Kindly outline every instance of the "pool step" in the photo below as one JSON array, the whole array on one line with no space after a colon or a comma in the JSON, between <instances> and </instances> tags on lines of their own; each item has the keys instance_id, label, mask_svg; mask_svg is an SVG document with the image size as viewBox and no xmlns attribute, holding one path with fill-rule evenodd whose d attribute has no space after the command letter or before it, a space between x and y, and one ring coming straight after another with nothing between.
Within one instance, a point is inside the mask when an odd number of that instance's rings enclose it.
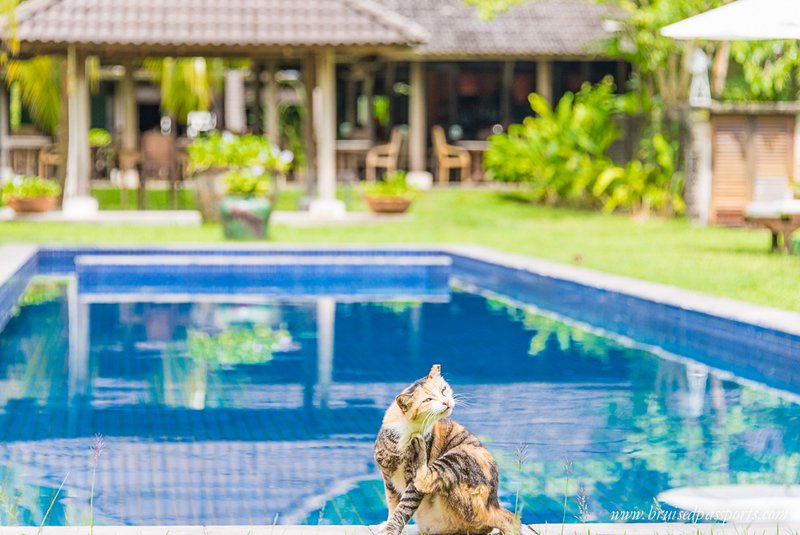
<instances>
[{"instance_id":1,"label":"pool step","mask_svg":"<svg viewBox=\"0 0 800 535\"><path fill-rule=\"evenodd\" d=\"M369 254L361 255L303 255L281 254L247 255L143 255L79 255L75 260L79 292L86 294L181 294L221 296L235 294L282 296L365 296L380 297L443 296L449 293L448 283L453 263L448 255L424 255Z\"/></svg>"}]
</instances>

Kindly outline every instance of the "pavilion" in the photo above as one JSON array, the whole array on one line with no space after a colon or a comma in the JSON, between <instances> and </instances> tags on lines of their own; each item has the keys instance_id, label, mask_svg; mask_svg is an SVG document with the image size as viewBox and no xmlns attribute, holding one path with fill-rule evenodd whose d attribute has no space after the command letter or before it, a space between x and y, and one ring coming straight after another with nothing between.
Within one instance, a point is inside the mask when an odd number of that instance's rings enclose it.
<instances>
[{"instance_id":1,"label":"pavilion","mask_svg":"<svg viewBox=\"0 0 800 535\"><path fill-rule=\"evenodd\" d=\"M365 0L169 0L28 0L17 9L17 37L21 55L65 55L67 59L67 103L69 124L65 195L65 212L70 201L80 209L91 209L88 132L90 95L85 62L90 54L105 62L119 62L128 67L120 84L126 128L123 134L122 148L133 151L137 142L132 60L148 56L176 57L185 56L244 57L265 60L290 59L298 64L318 97L311 104L318 187L318 208L323 211L340 211L335 196L336 181L335 164L336 113L335 61L337 51L382 51L408 47L425 39L426 33L414 23Z\"/></svg>"},{"instance_id":2,"label":"pavilion","mask_svg":"<svg viewBox=\"0 0 800 535\"><path fill-rule=\"evenodd\" d=\"M408 124L407 167L418 172L430 168L428 127L438 123L455 132L463 131L466 139L482 139L497 125L506 125L530 114L526 96L534 90L552 102L584 81L596 82L609 73L622 84L630 74L627 63L604 55L596 43L608 33L604 21L612 15L607 7L582 0L545 0L523 3L489 21L479 20L463 0L224 0L27 0L16 9L16 36L21 57L45 54L67 57L68 150L66 156L65 210L70 202L80 210L91 209L88 134L90 123L90 95L86 69L87 56L98 57L101 63L122 71L113 91L115 122L120 125L120 167L133 166L139 143L135 69L143 57L204 57L247 58L253 60L258 105L265 113L263 129L269 136L277 130L275 82L262 92L257 85L264 79L272 81L280 69L293 69L301 74L310 113L304 124L303 141L317 181L316 211L336 213L343 209L335 199L337 171L337 138L347 136L343 125L360 127L370 142L385 136L393 125ZM371 113L371 98L379 91L389 95L389 125L376 135L373 118L356 118L357 110ZM7 120L0 115L2 139ZM405 88L401 94L393 91L398 85ZM370 105L360 106L364 96Z\"/></svg>"}]
</instances>

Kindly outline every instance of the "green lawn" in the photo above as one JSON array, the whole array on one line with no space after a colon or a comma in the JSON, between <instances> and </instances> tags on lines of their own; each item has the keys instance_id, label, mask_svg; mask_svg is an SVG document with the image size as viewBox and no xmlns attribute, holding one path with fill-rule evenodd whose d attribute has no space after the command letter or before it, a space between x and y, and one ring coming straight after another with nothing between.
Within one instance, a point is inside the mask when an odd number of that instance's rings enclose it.
<instances>
[{"instance_id":1,"label":"green lawn","mask_svg":"<svg viewBox=\"0 0 800 535\"><path fill-rule=\"evenodd\" d=\"M94 187L91 194L97 199L101 209L106 210L135 209L138 203L135 191L129 191L124 194L117 188L109 187ZM278 190L277 203L277 210L297 210L301 200L305 195L305 191L295 187L289 187ZM148 209L155 210L164 210L169 209L169 192L165 189L148 188L146 203ZM364 206L360 199L358 192L351 188L340 188L339 196L346 204L349 210L363 210ZM179 190L177 201L177 208L192 210L197 208L196 196L193 190ZM123 201L127 198L127 206Z\"/></svg>"},{"instance_id":2,"label":"green lawn","mask_svg":"<svg viewBox=\"0 0 800 535\"><path fill-rule=\"evenodd\" d=\"M636 221L626 216L608 216L596 213L536 206L521 201L510 194L495 191L450 189L432 191L421 195L408 218L403 221L346 226L332 225L311 228L276 226L270 230L270 241L286 243L426 243L449 242L474 243L567 263L577 263L588 268L670 284L710 294L726 296L776 307L800 311L800 258L768 254L769 232L743 229L697 228L682 220L664 220ZM0 224L0 242L89 243L208 242L223 240L219 227L181 228L119 227L12 222Z\"/></svg>"}]
</instances>

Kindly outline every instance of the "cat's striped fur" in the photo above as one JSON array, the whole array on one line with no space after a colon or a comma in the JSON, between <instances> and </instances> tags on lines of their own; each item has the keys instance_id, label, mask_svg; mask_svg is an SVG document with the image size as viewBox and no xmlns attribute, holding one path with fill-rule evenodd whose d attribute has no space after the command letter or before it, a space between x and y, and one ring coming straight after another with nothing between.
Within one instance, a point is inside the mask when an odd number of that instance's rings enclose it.
<instances>
[{"instance_id":1,"label":"cat's striped fur","mask_svg":"<svg viewBox=\"0 0 800 535\"><path fill-rule=\"evenodd\" d=\"M496 463L491 454L472 433L454 421L447 419L455 404L450 387L441 375L439 365L434 365L427 377L415 382L404 390L386 412L375 446L375 460L383 474L389 517L384 529L388 535L399 535L413 515L422 533L442 535L461 534L485 534L496 528L509 535L517 531L518 523L513 514L500 506L498 498L499 477Z\"/></svg>"}]
</instances>

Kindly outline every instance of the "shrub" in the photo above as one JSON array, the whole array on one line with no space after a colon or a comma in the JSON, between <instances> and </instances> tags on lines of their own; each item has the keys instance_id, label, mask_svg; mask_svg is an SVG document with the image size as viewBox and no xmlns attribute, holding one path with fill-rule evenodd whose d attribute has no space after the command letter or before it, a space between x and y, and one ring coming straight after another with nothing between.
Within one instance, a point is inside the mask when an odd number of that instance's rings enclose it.
<instances>
[{"instance_id":1,"label":"shrub","mask_svg":"<svg viewBox=\"0 0 800 535\"><path fill-rule=\"evenodd\" d=\"M365 184L363 187L363 194L370 197L400 197L405 198L412 197L416 190L407 183L405 171L397 170L387 175L384 180Z\"/></svg>"},{"instance_id":2,"label":"shrub","mask_svg":"<svg viewBox=\"0 0 800 535\"><path fill-rule=\"evenodd\" d=\"M111 145L112 141L112 137L109 131L101 128L92 128L88 133L90 146L95 148L104 147Z\"/></svg>"},{"instance_id":3,"label":"shrub","mask_svg":"<svg viewBox=\"0 0 800 535\"><path fill-rule=\"evenodd\" d=\"M36 176L20 176L14 178L3 185L2 190L3 200L7 201L12 198L23 199L45 197L57 197L61 192L61 187L57 182Z\"/></svg>"},{"instance_id":4,"label":"shrub","mask_svg":"<svg viewBox=\"0 0 800 535\"><path fill-rule=\"evenodd\" d=\"M585 84L577 94L567 92L554 108L538 94L531 94L529 98L532 110L539 116L526 118L522 124L510 125L508 133L490 136L490 145L483 164L495 180L523 183L529 186L535 200L553 203L574 202L580 204L594 203L591 197L592 186L600 172L614 164L606 154L613 141L619 138L620 133L612 118L617 106L613 82L608 78L596 86Z\"/></svg>"},{"instance_id":5,"label":"shrub","mask_svg":"<svg viewBox=\"0 0 800 535\"><path fill-rule=\"evenodd\" d=\"M188 148L190 167L192 171L201 171L213 168L253 168L256 174L262 173L279 174L287 172L291 167L293 155L290 151L282 151L276 146L272 145L265 136L248 134L239 136L228 133L213 132L206 136L195 139Z\"/></svg>"},{"instance_id":6,"label":"shrub","mask_svg":"<svg viewBox=\"0 0 800 535\"><path fill-rule=\"evenodd\" d=\"M264 174L256 174L250 170L244 170L234 169L225 174L224 179L228 195L244 197L263 197L269 194L271 189L269 177Z\"/></svg>"},{"instance_id":7,"label":"shrub","mask_svg":"<svg viewBox=\"0 0 800 535\"><path fill-rule=\"evenodd\" d=\"M535 201L551 203L566 203L592 207L600 207L609 212L620 209L641 213L657 212L664 214L683 213L685 206L682 196L683 176L676 168L678 146L657 129L652 129L642 138L635 158L623 166L617 164L606 153L621 134L614 117L624 112L638 112L631 105L631 98L615 95L613 82L608 77L596 85L585 84L577 94L566 93L554 108L537 94L530 95L531 108L539 116L526 118L522 125L510 125L508 133L492 136L484 162L485 167L495 180L527 184Z\"/></svg>"}]
</instances>

